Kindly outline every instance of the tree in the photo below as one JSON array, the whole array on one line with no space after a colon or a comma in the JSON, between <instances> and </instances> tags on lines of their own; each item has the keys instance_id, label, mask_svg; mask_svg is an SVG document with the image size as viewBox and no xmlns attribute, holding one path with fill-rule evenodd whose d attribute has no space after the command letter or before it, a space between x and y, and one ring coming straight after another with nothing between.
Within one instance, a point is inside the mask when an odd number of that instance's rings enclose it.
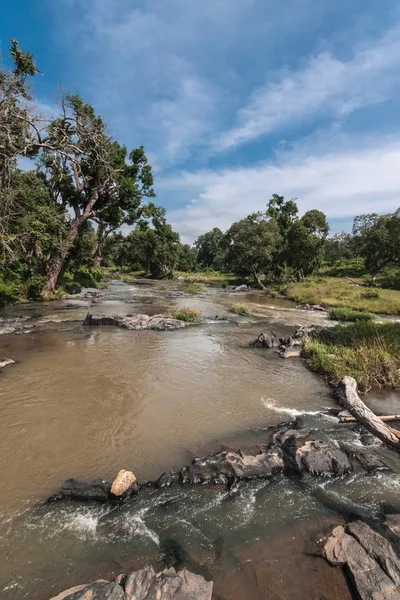
<instances>
[{"instance_id":1,"label":"tree","mask_svg":"<svg viewBox=\"0 0 400 600\"><path fill-rule=\"evenodd\" d=\"M198 260L198 251L196 247L191 246L187 244L178 244L177 269L180 271L187 272L191 272L195 271L197 266Z\"/></svg>"},{"instance_id":2,"label":"tree","mask_svg":"<svg viewBox=\"0 0 400 600\"><path fill-rule=\"evenodd\" d=\"M219 271L223 266L224 262L224 234L219 228L215 227L210 231L198 237L195 242L195 246L198 250L198 263L203 268L211 268Z\"/></svg>"},{"instance_id":3,"label":"tree","mask_svg":"<svg viewBox=\"0 0 400 600\"><path fill-rule=\"evenodd\" d=\"M226 261L228 266L235 272L249 274L253 277L255 282L260 289L265 289L260 277L272 268L274 258L282 242L282 239L277 221L274 217L267 221L264 214L260 213L255 213L233 224L226 233L227 253Z\"/></svg>"},{"instance_id":4,"label":"tree","mask_svg":"<svg viewBox=\"0 0 400 600\"><path fill-rule=\"evenodd\" d=\"M387 266L400 264L400 208L393 214L369 214L358 216L354 219L353 230L356 248L360 256L364 258L365 262L365 266L370 276L370 285L376 285L376 278Z\"/></svg>"},{"instance_id":5,"label":"tree","mask_svg":"<svg viewBox=\"0 0 400 600\"><path fill-rule=\"evenodd\" d=\"M287 246L285 254L285 263L293 269L298 277L310 274L322 264L324 253L324 246L326 238L329 232L329 226L327 222L325 214L318 210L314 209L307 212L299 219L293 222L287 233Z\"/></svg>"},{"instance_id":6,"label":"tree","mask_svg":"<svg viewBox=\"0 0 400 600\"><path fill-rule=\"evenodd\" d=\"M267 205L266 215L276 220L282 236L285 238L290 228L297 218L298 208L294 198L288 201L284 201L284 196L280 196L277 194L273 194Z\"/></svg>"},{"instance_id":7,"label":"tree","mask_svg":"<svg viewBox=\"0 0 400 600\"><path fill-rule=\"evenodd\" d=\"M349 260L355 256L353 240L352 235L344 232L340 232L331 237L327 238L325 242L324 255L324 259L328 264L333 265L344 260Z\"/></svg>"},{"instance_id":8,"label":"tree","mask_svg":"<svg viewBox=\"0 0 400 600\"><path fill-rule=\"evenodd\" d=\"M141 215L143 198L154 196L152 171L142 146L130 152L108 136L103 119L96 114L92 106L84 103L78 95L67 94L62 96L60 115L55 119L48 121L40 120L28 102L30 98L27 86L27 79L38 72L31 55L20 50L16 42L12 40L11 53L15 67L11 73L1 70L0 83L0 140L2 144L0 156L0 173L6 176L17 159L22 156L36 157L54 205L60 206L64 212L66 224L65 234L49 257L46 266L47 291L51 293L55 291L66 262L84 224L89 221L97 223L98 244L93 257L94 262L98 261L104 236L124 223L133 224Z\"/></svg>"}]
</instances>

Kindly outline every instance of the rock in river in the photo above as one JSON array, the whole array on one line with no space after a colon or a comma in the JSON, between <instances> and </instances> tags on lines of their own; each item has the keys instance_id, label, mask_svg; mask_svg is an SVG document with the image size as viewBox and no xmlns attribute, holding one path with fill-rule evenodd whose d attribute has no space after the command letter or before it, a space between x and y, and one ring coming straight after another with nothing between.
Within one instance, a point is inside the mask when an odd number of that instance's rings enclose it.
<instances>
[{"instance_id":1,"label":"rock in river","mask_svg":"<svg viewBox=\"0 0 400 600\"><path fill-rule=\"evenodd\" d=\"M6 357L0 357L0 370L6 366L10 364L15 364L15 361Z\"/></svg>"},{"instance_id":2,"label":"rock in river","mask_svg":"<svg viewBox=\"0 0 400 600\"><path fill-rule=\"evenodd\" d=\"M186 323L177 319L165 317L162 315L157 315L151 316L143 314L129 315L93 315L92 313L88 313L83 321L83 325L96 326L104 326L108 325L115 326L119 326L126 329L133 330L141 330L148 329L162 331L173 330L186 327Z\"/></svg>"},{"instance_id":3,"label":"rock in river","mask_svg":"<svg viewBox=\"0 0 400 600\"><path fill-rule=\"evenodd\" d=\"M193 573L185 568L177 571L173 568L166 569L156 574L150 565L137 571L132 572L126 575L119 575L112 583L105 580L99 580L90 584L77 586L61 593L50 600L174 600L211 600L213 589L213 581L206 581L204 577Z\"/></svg>"},{"instance_id":4,"label":"rock in river","mask_svg":"<svg viewBox=\"0 0 400 600\"><path fill-rule=\"evenodd\" d=\"M400 600L400 562L390 542L364 522L358 521L349 524L345 527L339 526L333 530L324 547L324 555L331 564L337 566L345 566L351 576L350 580L354 586L358 597L362 600Z\"/></svg>"},{"instance_id":5,"label":"rock in river","mask_svg":"<svg viewBox=\"0 0 400 600\"><path fill-rule=\"evenodd\" d=\"M112 484L111 489L111 493L116 496L120 496L126 492L136 481L136 477L132 471L120 470L116 478Z\"/></svg>"}]
</instances>

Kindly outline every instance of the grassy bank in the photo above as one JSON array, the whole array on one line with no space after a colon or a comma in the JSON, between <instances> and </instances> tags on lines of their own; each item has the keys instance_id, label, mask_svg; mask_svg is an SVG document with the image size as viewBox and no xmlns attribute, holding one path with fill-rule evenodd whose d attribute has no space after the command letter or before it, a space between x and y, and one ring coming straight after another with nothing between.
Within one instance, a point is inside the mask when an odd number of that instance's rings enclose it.
<instances>
[{"instance_id":1,"label":"grassy bank","mask_svg":"<svg viewBox=\"0 0 400 600\"><path fill-rule=\"evenodd\" d=\"M299 303L321 305L325 307L334 307L347 308L375 313L400 314L400 291L391 289L371 288L352 284L349 279L337 277L327 277L315 276L302 281L279 286L269 286L269 291L286 297Z\"/></svg>"},{"instance_id":2,"label":"grassy bank","mask_svg":"<svg viewBox=\"0 0 400 600\"><path fill-rule=\"evenodd\" d=\"M400 323L389 323L358 322L347 325L339 325L333 328L334 336L324 339L313 339L306 342L304 352L309 366L315 371L325 376L329 383L336 383L347 375L354 377L358 384L360 391L366 392L373 387L386 387L400 389Z\"/></svg>"}]
</instances>

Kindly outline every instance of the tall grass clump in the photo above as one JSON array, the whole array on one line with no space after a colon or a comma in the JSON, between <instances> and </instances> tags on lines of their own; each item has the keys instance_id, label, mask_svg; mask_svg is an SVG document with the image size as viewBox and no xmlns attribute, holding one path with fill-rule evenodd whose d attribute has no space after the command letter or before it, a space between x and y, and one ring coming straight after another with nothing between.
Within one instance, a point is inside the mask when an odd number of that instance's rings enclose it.
<instances>
[{"instance_id":1,"label":"tall grass clump","mask_svg":"<svg viewBox=\"0 0 400 600\"><path fill-rule=\"evenodd\" d=\"M329 315L330 319L342 322L368 322L373 321L374 317L371 313L358 311L348 308L333 308L329 310Z\"/></svg>"},{"instance_id":2,"label":"tall grass clump","mask_svg":"<svg viewBox=\"0 0 400 600\"><path fill-rule=\"evenodd\" d=\"M192 295L196 295L204 292L205 290L204 286L196 282L190 281L191 280L186 280L179 285L179 290L187 294Z\"/></svg>"},{"instance_id":3,"label":"tall grass clump","mask_svg":"<svg viewBox=\"0 0 400 600\"><path fill-rule=\"evenodd\" d=\"M252 313L251 308L246 305L239 303L235 303L237 304L232 305L230 309L230 312L241 316L250 316Z\"/></svg>"},{"instance_id":4,"label":"tall grass clump","mask_svg":"<svg viewBox=\"0 0 400 600\"><path fill-rule=\"evenodd\" d=\"M200 323L203 318L203 313L197 310L189 308L182 308L173 312L169 317L190 323Z\"/></svg>"},{"instance_id":5,"label":"tall grass clump","mask_svg":"<svg viewBox=\"0 0 400 600\"><path fill-rule=\"evenodd\" d=\"M304 352L309 366L315 371L324 375L330 383L336 384L345 376L351 376L355 378L361 392L366 392L374 387L400 389L400 323L396 322L377 323L371 322L358 322L347 325L338 325L332 329L333 335L311 339L306 342Z\"/></svg>"}]
</instances>

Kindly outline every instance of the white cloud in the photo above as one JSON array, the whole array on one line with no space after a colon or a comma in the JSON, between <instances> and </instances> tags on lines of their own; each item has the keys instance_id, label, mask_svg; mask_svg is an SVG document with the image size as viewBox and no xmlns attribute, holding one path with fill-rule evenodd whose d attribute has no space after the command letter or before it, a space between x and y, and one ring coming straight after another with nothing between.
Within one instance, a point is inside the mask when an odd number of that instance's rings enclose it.
<instances>
[{"instance_id":1,"label":"white cloud","mask_svg":"<svg viewBox=\"0 0 400 600\"><path fill-rule=\"evenodd\" d=\"M273 193L283 194L288 198L296 196L301 213L314 207L324 211L329 218L351 218L361 213L393 211L399 207L400 171L400 142L391 140L382 140L367 150L362 143L358 149L345 149L323 155L316 153L305 158L295 153L286 154L277 164L265 163L246 168L230 168L219 171L201 171L193 173L182 173L177 177L158 181L160 193L186 196L187 204L181 209L169 212L168 216L176 229L189 241L216 226L225 229L233 222L255 211L265 210L266 204Z\"/></svg>"},{"instance_id":2,"label":"white cloud","mask_svg":"<svg viewBox=\"0 0 400 600\"><path fill-rule=\"evenodd\" d=\"M286 69L278 73L276 81L270 81L253 92L248 103L238 113L236 126L214 140L214 148L220 151L233 147L286 126L304 122L322 114L331 118L341 118L360 108L384 101L395 94L400 87L400 28L396 27L377 42L367 48L359 49L350 61L342 61L327 53L322 53L315 57L311 57L301 69L295 71Z\"/></svg>"}]
</instances>

